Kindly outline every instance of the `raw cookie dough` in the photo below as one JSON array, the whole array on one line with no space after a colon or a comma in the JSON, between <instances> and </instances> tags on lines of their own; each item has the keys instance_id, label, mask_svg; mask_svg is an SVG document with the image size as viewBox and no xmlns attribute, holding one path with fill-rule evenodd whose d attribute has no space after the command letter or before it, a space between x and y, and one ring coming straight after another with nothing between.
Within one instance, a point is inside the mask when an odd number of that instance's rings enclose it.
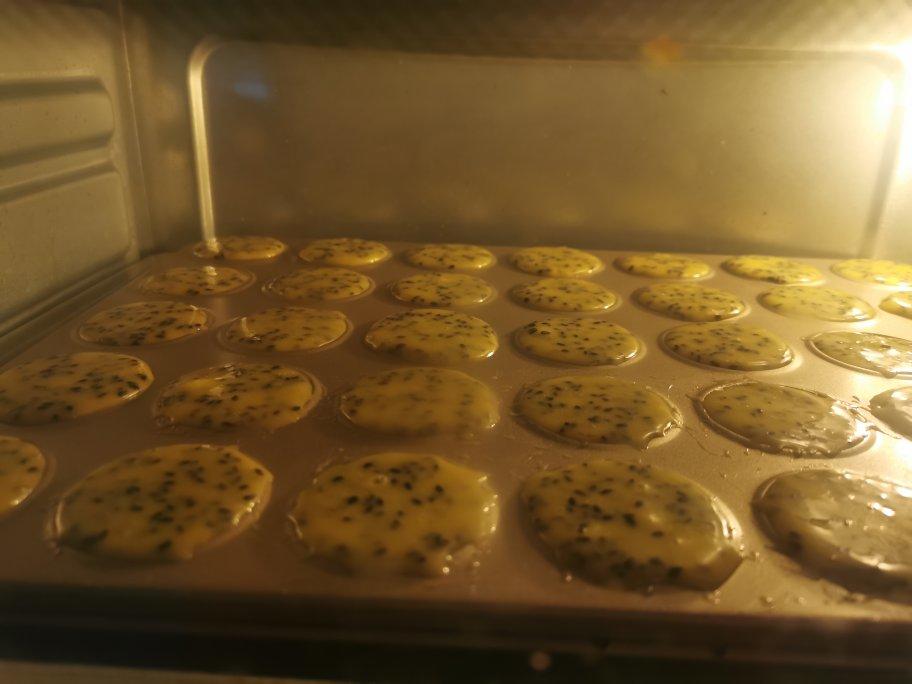
<instances>
[{"instance_id":1,"label":"raw cookie dough","mask_svg":"<svg viewBox=\"0 0 912 684\"><path fill-rule=\"evenodd\" d=\"M618 583L632 588L647 589L658 584L672 584L700 590L712 590L723 584L741 563L736 525L731 515L714 496L695 483L675 473L648 466L603 459L536 473L524 482L521 492L522 503L535 531L561 568L598 583Z\"/></svg>"},{"instance_id":2,"label":"raw cookie dough","mask_svg":"<svg viewBox=\"0 0 912 684\"><path fill-rule=\"evenodd\" d=\"M105 345L124 346L152 345L184 338L203 331L208 327L208 316L205 310L187 303L166 301L132 303L114 307L97 313L88 318L80 327L78 333L80 338L88 342Z\"/></svg>"},{"instance_id":3,"label":"raw cookie dough","mask_svg":"<svg viewBox=\"0 0 912 684\"><path fill-rule=\"evenodd\" d=\"M763 328L746 324L722 321L717 322L685 324L666 331L662 337L663 346L674 355L696 363L732 370L767 370L781 367L793 361L793 353L789 346L775 334Z\"/></svg>"},{"instance_id":4,"label":"raw cookie dough","mask_svg":"<svg viewBox=\"0 0 912 684\"><path fill-rule=\"evenodd\" d=\"M365 343L374 350L395 355L412 362L448 365L465 361L485 359L493 355L498 347L497 335L491 326L479 318L463 313L440 309L414 309L386 317L373 324L365 336Z\"/></svg>"},{"instance_id":5,"label":"raw cookie dough","mask_svg":"<svg viewBox=\"0 0 912 684\"><path fill-rule=\"evenodd\" d=\"M579 442L609 444L626 444L644 450L654 440L681 426L683 421L681 414L669 400L649 388L633 382L600 374L553 377L536 382L521 389L516 400L517 413L532 425L552 435Z\"/></svg>"},{"instance_id":6,"label":"raw cookie dough","mask_svg":"<svg viewBox=\"0 0 912 684\"><path fill-rule=\"evenodd\" d=\"M299 269L275 278L267 284L266 290L280 297L291 300L316 301L333 301L353 298L366 293L372 289L373 283L371 279L360 273L344 268L322 267Z\"/></svg>"},{"instance_id":7,"label":"raw cookie dough","mask_svg":"<svg viewBox=\"0 0 912 684\"><path fill-rule=\"evenodd\" d=\"M380 432L407 435L425 435L441 433L454 433L471 434L494 427L499 417L496 398L489 388L479 381L461 372L445 369L417 367L387 371L363 377L341 397L340 410L345 417L358 426Z\"/></svg>"},{"instance_id":8,"label":"raw cookie dough","mask_svg":"<svg viewBox=\"0 0 912 684\"><path fill-rule=\"evenodd\" d=\"M822 393L783 385L746 380L722 385L710 389L698 401L700 412L705 421L726 436L737 440L750 447L773 453L783 453L801 457L832 457L861 443L869 433L870 426L859 413L844 403Z\"/></svg>"},{"instance_id":9,"label":"raw cookie dough","mask_svg":"<svg viewBox=\"0 0 912 684\"><path fill-rule=\"evenodd\" d=\"M775 288L761 294L758 299L763 306L777 313L787 316L818 319L828 321L850 322L868 320L875 316L875 310L864 301L847 293L835 289L816 286L789 285Z\"/></svg>"},{"instance_id":10,"label":"raw cookie dough","mask_svg":"<svg viewBox=\"0 0 912 684\"><path fill-rule=\"evenodd\" d=\"M760 487L753 501L754 509L764 528L781 550L795 557L814 572L855 589L909 588L912 576L912 487L853 473L828 470L804 470L778 475Z\"/></svg>"},{"instance_id":11,"label":"raw cookie dough","mask_svg":"<svg viewBox=\"0 0 912 684\"><path fill-rule=\"evenodd\" d=\"M272 352L306 352L317 351L341 339L352 328L348 318L340 311L310 309L301 307L281 307L263 310L234 320L223 329L223 341L232 346L246 350Z\"/></svg>"},{"instance_id":12,"label":"raw cookie dough","mask_svg":"<svg viewBox=\"0 0 912 684\"><path fill-rule=\"evenodd\" d=\"M175 267L149 277L142 282L140 289L147 293L154 294L178 296L191 296L225 294L241 289L253 282L254 276L248 272L225 266Z\"/></svg>"},{"instance_id":13,"label":"raw cookie dough","mask_svg":"<svg viewBox=\"0 0 912 684\"><path fill-rule=\"evenodd\" d=\"M899 263L889 260L867 259L851 259L836 263L832 267L833 272L842 277L851 280L905 288L912 288L912 264Z\"/></svg>"},{"instance_id":14,"label":"raw cookie dough","mask_svg":"<svg viewBox=\"0 0 912 684\"><path fill-rule=\"evenodd\" d=\"M404 302L429 307L467 307L481 304L491 299L495 293L494 289L485 281L473 276L461 274L436 273L421 273L403 278L392 284L391 291L394 297Z\"/></svg>"},{"instance_id":15,"label":"raw cookie dough","mask_svg":"<svg viewBox=\"0 0 912 684\"><path fill-rule=\"evenodd\" d=\"M625 328L612 322L596 318L550 317L526 324L514 333L514 341L517 347L526 353L547 360L576 365L590 366L595 365L619 365L636 357L642 349L641 342Z\"/></svg>"},{"instance_id":16,"label":"raw cookie dough","mask_svg":"<svg viewBox=\"0 0 912 684\"><path fill-rule=\"evenodd\" d=\"M534 282L518 285L512 289L512 295L515 300L529 307L543 310L573 312L605 311L615 306L619 300L615 294L600 284L576 278L545 278Z\"/></svg>"},{"instance_id":17,"label":"raw cookie dough","mask_svg":"<svg viewBox=\"0 0 912 684\"><path fill-rule=\"evenodd\" d=\"M465 270L472 271L487 268L494 264L496 260L495 256L488 250L479 246L464 244L429 244L408 251L405 256L406 260L414 266L435 270Z\"/></svg>"},{"instance_id":18,"label":"raw cookie dough","mask_svg":"<svg viewBox=\"0 0 912 684\"><path fill-rule=\"evenodd\" d=\"M912 341L870 332L840 331L829 331L814 335L807 340L808 346L826 360L858 370L890 377L912 375Z\"/></svg>"},{"instance_id":19,"label":"raw cookie dough","mask_svg":"<svg viewBox=\"0 0 912 684\"><path fill-rule=\"evenodd\" d=\"M603 267L602 261L595 256L583 251L567 247L533 247L520 250L512 255L511 261L515 267L522 271L536 275L552 277L584 277L600 271Z\"/></svg>"},{"instance_id":20,"label":"raw cookie dough","mask_svg":"<svg viewBox=\"0 0 912 684\"><path fill-rule=\"evenodd\" d=\"M365 266L375 264L388 258L391 254L389 249L383 243L355 238L331 238L315 240L299 252L299 256L303 261L318 262L338 266Z\"/></svg>"},{"instance_id":21,"label":"raw cookie dough","mask_svg":"<svg viewBox=\"0 0 912 684\"><path fill-rule=\"evenodd\" d=\"M46 459L38 448L31 443L12 437L0 436L0 516L4 515L24 502L34 491L44 477L47 467Z\"/></svg>"},{"instance_id":22,"label":"raw cookie dough","mask_svg":"<svg viewBox=\"0 0 912 684\"><path fill-rule=\"evenodd\" d=\"M154 448L118 459L99 467L64 494L54 513L54 538L62 545L100 556L137 560L188 560L197 552L237 534L258 518L270 495L272 475L259 463L232 446L185 444Z\"/></svg>"},{"instance_id":23,"label":"raw cookie dough","mask_svg":"<svg viewBox=\"0 0 912 684\"><path fill-rule=\"evenodd\" d=\"M813 266L781 257L762 255L743 255L731 257L722 262L722 267L733 274L745 278L768 281L779 284L809 284L823 281L823 274Z\"/></svg>"},{"instance_id":24,"label":"raw cookie dough","mask_svg":"<svg viewBox=\"0 0 912 684\"><path fill-rule=\"evenodd\" d=\"M468 566L495 531L498 520L498 498L487 482L487 475L433 455L405 453L380 453L328 468L319 473L311 486L301 492L291 514L297 535L310 555L340 571L362 575L412 575L438 577L448 575L458 567Z\"/></svg>"},{"instance_id":25,"label":"raw cookie dough","mask_svg":"<svg viewBox=\"0 0 912 684\"><path fill-rule=\"evenodd\" d=\"M882 300L880 304L880 308L887 312L912 319L912 292L899 292L890 295Z\"/></svg>"},{"instance_id":26,"label":"raw cookie dough","mask_svg":"<svg viewBox=\"0 0 912 684\"><path fill-rule=\"evenodd\" d=\"M286 244L272 237L251 235L247 236L237 235L232 235L198 243L193 251L196 256L203 258L221 258L231 260L264 260L271 259L285 252L287 248Z\"/></svg>"},{"instance_id":27,"label":"raw cookie dough","mask_svg":"<svg viewBox=\"0 0 912 684\"><path fill-rule=\"evenodd\" d=\"M81 352L73 354L44 357L19 364L0 373L0 422L25 425L51 423L76 418L119 406L136 398L150 386L154 378L152 371L145 362L135 357L105 352Z\"/></svg>"},{"instance_id":28,"label":"raw cookie dough","mask_svg":"<svg viewBox=\"0 0 912 684\"><path fill-rule=\"evenodd\" d=\"M654 312L684 321L699 322L717 321L732 318L745 312L747 307L743 300L735 294L720 289L689 283L659 283L639 289L635 292L634 297L639 304Z\"/></svg>"},{"instance_id":29,"label":"raw cookie dough","mask_svg":"<svg viewBox=\"0 0 912 684\"><path fill-rule=\"evenodd\" d=\"M912 387L907 387L884 391L872 398L870 404L872 413L894 430L912 439Z\"/></svg>"},{"instance_id":30,"label":"raw cookie dough","mask_svg":"<svg viewBox=\"0 0 912 684\"><path fill-rule=\"evenodd\" d=\"M656 278L679 279L697 279L709 276L712 272L711 266L701 261L687 257L664 253L643 253L622 256L615 259L615 266L622 271L636 275Z\"/></svg>"},{"instance_id":31,"label":"raw cookie dough","mask_svg":"<svg viewBox=\"0 0 912 684\"><path fill-rule=\"evenodd\" d=\"M290 367L265 363L229 363L218 367L204 369L185 375L166 387L157 399L154 408L155 417L162 425L179 425L221 430L241 426L261 428L270 431L289 425L303 418L320 398L321 389L314 379L305 372Z\"/></svg>"}]
</instances>

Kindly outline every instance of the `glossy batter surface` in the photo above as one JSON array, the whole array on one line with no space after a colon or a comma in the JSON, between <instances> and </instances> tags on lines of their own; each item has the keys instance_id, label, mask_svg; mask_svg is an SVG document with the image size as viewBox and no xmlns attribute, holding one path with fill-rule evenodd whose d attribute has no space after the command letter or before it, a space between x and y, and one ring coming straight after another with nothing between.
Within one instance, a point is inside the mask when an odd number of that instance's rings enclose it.
<instances>
[{"instance_id":1,"label":"glossy batter surface","mask_svg":"<svg viewBox=\"0 0 912 684\"><path fill-rule=\"evenodd\" d=\"M105 352L79 352L79 353L38 358L10 368L0 373L0 422L24 425L50 423L76 418L116 407L134 399L146 390L154 379L152 371L144 361L135 357Z\"/></svg>"},{"instance_id":2,"label":"glossy batter surface","mask_svg":"<svg viewBox=\"0 0 912 684\"><path fill-rule=\"evenodd\" d=\"M13 437L0 436L0 517L21 504L34 492L46 473L47 463L43 454L35 445Z\"/></svg>"},{"instance_id":3,"label":"glossy batter surface","mask_svg":"<svg viewBox=\"0 0 912 684\"><path fill-rule=\"evenodd\" d=\"M212 241L198 243L193 250L195 255L202 258L222 258L230 260L262 260L271 259L285 252L288 246L281 241L271 237L263 236L250 236L232 235L219 238Z\"/></svg>"},{"instance_id":4,"label":"glossy batter surface","mask_svg":"<svg viewBox=\"0 0 912 684\"><path fill-rule=\"evenodd\" d=\"M461 372L445 369L416 367L392 370L363 377L341 397L340 408L343 415L356 425L379 432L408 435L427 435L441 433L471 434L494 427L499 417L496 398L489 388L479 381Z\"/></svg>"},{"instance_id":5,"label":"glossy batter surface","mask_svg":"<svg viewBox=\"0 0 912 684\"><path fill-rule=\"evenodd\" d=\"M682 256L664 253L645 253L621 256L617 258L614 263L617 268L625 272L646 277L673 279L697 279L706 277L712 273L711 267L702 261Z\"/></svg>"},{"instance_id":6,"label":"glossy batter surface","mask_svg":"<svg viewBox=\"0 0 912 684\"><path fill-rule=\"evenodd\" d=\"M763 328L742 323L724 322L684 324L663 333L662 340L664 347L673 354L693 362L733 370L767 370L781 367L793 360L793 353L787 343L774 333Z\"/></svg>"},{"instance_id":7,"label":"glossy batter surface","mask_svg":"<svg viewBox=\"0 0 912 684\"><path fill-rule=\"evenodd\" d=\"M484 359L493 355L498 347L498 338L493 328L486 322L474 316L458 312L440 309L414 309L386 317L373 324L365 336L365 343L374 350L394 355L413 362L445 365Z\"/></svg>"},{"instance_id":8,"label":"glossy batter surface","mask_svg":"<svg viewBox=\"0 0 912 684\"><path fill-rule=\"evenodd\" d=\"M330 238L315 240L299 252L299 257L306 261L318 262L338 266L365 266L375 264L390 257L391 253L386 246L378 242L354 238Z\"/></svg>"},{"instance_id":9,"label":"glossy batter surface","mask_svg":"<svg viewBox=\"0 0 912 684\"><path fill-rule=\"evenodd\" d=\"M351 324L347 317L339 311L310 309L301 307L281 307L268 309L239 318L233 321L224 328L224 341L235 347L257 351L302 352L317 351L342 338L351 329Z\"/></svg>"},{"instance_id":10,"label":"glossy batter surface","mask_svg":"<svg viewBox=\"0 0 912 684\"><path fill-rule=\"evenodd\" d=\"M815 335L807 340L809 347L827 360L859 370L889 377L912 375L912 341L875 333L848 331L830 331Z\"/></svg>"},{"instance_id":11,"label":"glossy batter surface","mask_svg":"<svg viewBox=\"0 0 912 684\"><path fill-rule=\"evenodd\" d=\"M889 260L867 259L851 259L836 263L832 267L833 272L840 276L850 280L907 288L912 288L912 264L901 263Z\"/></svg>"},{"instance_id":12,"label":"glossy batter surface","mask_svg":"<svg viewBox=\"0 0 912 684\"><path fill-rule=\"evenodd\" d=\"M912 387L907 386L883 392L872 398L870 404L872 413L894 430L912 439Z\"/></svg>"},{"instance_id":13,"label":"glossy batter surface","mask_svg":"<svg viewBox=\"0 0 912 684\"><path fill-rule=\"evenodd\" d=\"M561 568L598 583L619 583L625 586L644 589L660 584L672 584L707 591L719 587L741 563L735 523L716 498L695 483L675 473L647 466L604 459L536 473L523 484L521 492L522 503L536 533Z\"/></svg>"},{"instance_id":14,"label":"glossy batter surface","mask_svg":"<svg viewBox=\"0 0 912 684\"><path fill-rule=\"evenodd\" d=\"M316 268L299 269L273 279L266 287L267 291L285 299L307 301L331 301L348 299L364 294L372 289L373 283L370 278L360 273L344 268L322 267Z\"/></svg>"},{"instance_id":15,"label":"glossy batter surface","mask_svg":"<svg viewBox=\"0 0 912 684\"><path fill-rule=\"evenodd\" d=\"M642 349L642 343L624 327L608 321L595 318L551 317L526 324L514 333L514 343L523 351L530 355L551 361L583 366L602 365L618 365L635 358Z\"/></svg>"},{"instance_id":16,"label":"glossy batter surface","mask_svg":"<svg viewBox=\"0 0 912 684\"><path fill-rule=\"evenodd\" d=\"M133 346L157 344L184 338L203 331L208 327L208 317L206 311L193 305L180 302L156 301L133 303L106 309L91 316L79 329L78 334L83 340L98 344L116 346Z\"/></svg>"},{"instance_id":17,"label":"glossy batter surface","mask_svg":"<svg viewBox=\"0 0 912 684\"><path fill-rule=\"evenodd\" d=\"M638 290L634 295L638 303L654 312L681 320L697 322L719 321L737 316L745 312L747 307L743 300L735 294L720 289L689 283L659 283Z\"/></svg>"},{"instance_id":18,"label":"glossy batter surface","mask_svg":"<svg viewBox=\"0 0 912 684\"><path fill-rule=\"evenodd\" d=\"M703 395L699 402L702 416L712 426L727 436L764 451L803 457L831 457L860 443L867 437L870 426L859 413L844 403L822 393L783 385L752 381L744 381L715 387Z\"/></svg>"},{"instance_id":19,"label":"glossy batter surface","mask_svg":"<svg viewBox=\"0 0 912 684\"><path fill-rule=\"evenodd\" d=\"M474 276L451 273L421 273L400 279L392 285L391 292L398 300L411 304L429 307L446 307L450 306L465 307L482 304L494 297L495 291L487 282Z\"/></svg>"},{"instance_id":20,"label":"glossy batter surface","mask_svg":"<svg viewBox=\"0 0 912 684\"><path fill-rule=\"evenodd\" d=\"M194 296L224 294L238 290L253 282L253 275L247 272L224 266L200 266L196 267L175 267L149 277L139 286L145 293L178 296Z\"/></svg>"},{"instance_id":21,"label":"glossy batter surface","mask_svg":"<svg viewBox=\"0 0 912 684\"><path fill-rule=\"evenodd\" d=\"M823 274L813 266L785 258L765 255L743 255L731 257L722 262L722 267L731 273L741 277L759 280L763 280L779 284L808 284L823 281Z\"/></svg>"},{"instance_id":22,"label":"glossy batter surface","mask_svg":"<svg viewBox=\"0 0 912 684\"><path fill-rule=\"evenodd\" d=\"M887 312L912 319L912 292L898 292L890 295L882 300L880 304L880 308Z\"/></svg>"},{"instance_id":23,"label":"glossy batter surface","mask_svg":"<svg viewBox=\"0 0 912 684\"><path fill-rule=\"evenodd\" d=\"M466 270L471 271L483 269L492 266L496 261L495 256L488 250L479 246L464 244L430 244L408 251L405 256L406 260L412 265L433 270Z\"/></svg>"},{"instance_id":24,"label":"glossy batter surface","mask_svg":"<svg viewBox=\"0 0 912 684\"><path fill-rule=\"evenodd\" d=\"M804 318L815 318L821 320L847 322L868 320L875 316L875 310L864 301L847 293L835 289L816 286L791 285L778 287L761 294L759 300L763 306L781 315Z\"/></svg>"},{"instance_id":25,"label":"glossy batter surface","mask_svg":"<svg viewBox=\"0 0 912 684\"><path fill-rule=\"evenodd\" d=\"M601 311L610 309L619 301L615 294L600 284L577 278L545 278L531 283L518 285L512 289L513 299L531 308L552 311L578 312Z\"/></svg>"},{"instance_id":26,"label":"glossy batter surface","mask_svg":"<svg viewBox=\"0 0 912 684\"><path fill-rule=\"evenodd\" d=\"M680 412L669 400L649 388L633 382L599 374L554 377L536 382L523 388L517 396L516 411L528 422L546 432L565 439L587 443L626 444L644 450L654 440L681 426L683 422Z\"/></svg>"},{"instance_id":27,"label":"glossy batter surface","mask_svg":"<svg viewBox=\"0 0 912 684\"><path fill-rule=\"evenodd\" d=\"M234 447L186 444L156 448L123 457L98 468L64 494L54 513L54 536L59 544L100 556L137 560L188 560L201 550L237 534L258 517L269 497L273 477L261 464Z\"/></svg>"},{"instance_id":28,"label":"glossy batter surface","mask_svg":"<svg viewBox=\"0 0 912 684\"><path fill-rule=\"evenodd\" d=\"M562 246L560 247L533 247L520 250L512 255L511 261L515 267L527 273L543 276L554 277L585 277L601 270L603 265L600 259L593 255L577 249Z\"/></svg>"},{"instance_id":29,"label":"glossy batter surface","mask_svg":"<svg viewBox=\"0 0 912 684\"><path fill-rule=\"evenodd\" d=\"M162 425L179 425L221 430L242 426L259 428L271 431L301 420L320 398L320 388L310 375L294 368L275 364L238 362L200 370L184 376L167 386L157 398L154 408L155 417Z\"/></svg>"},{"instance_id":30,"label":"glossy batter surface","mask_svg":"<svg viewBox=\"0 0 912 684\"><path fill-rule=\"evenodd\" d=\"M760 488L754 500L754 509L767 531L781 550L793 556L814 572L854 588L871 588L908 587L912 581L912 487L853 473L828 470L805 470L779 475Z\"/></svg>"},{"instance_id":31,"label":"glossy batter surface","mask_svg":"<svg viewBox=\"0 0 912 684\"><path fill-rule=\"evenodd\" d=\"M432 455L405 453L380 453L326 469L319 473L310 487L300 493L291 515L298 536L309 554L336 570L359 575L392 575L445 576L477 559L479 551L493 534L498 522L498 497L489 485L485 474Z\"/></svg>"}]
</instances>

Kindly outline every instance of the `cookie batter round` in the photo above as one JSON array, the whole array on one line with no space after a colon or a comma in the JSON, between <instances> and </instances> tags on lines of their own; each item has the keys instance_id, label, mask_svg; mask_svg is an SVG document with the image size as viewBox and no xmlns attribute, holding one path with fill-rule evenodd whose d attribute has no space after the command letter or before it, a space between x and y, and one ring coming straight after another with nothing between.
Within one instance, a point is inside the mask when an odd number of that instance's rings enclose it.
<instances>
[{"instance_id":1,"label":"cookie batter round","mask_svg":"<svg viewBox=\"0 0 912 684\"><path fill-rule=\"evenodd\" d=\"M206 296L231 293L241 289L253 282L254 276L248 272L225 266L207 266L193 267L175 267L146 278L139 287L142 291L152 294L179 296Z\"/></svg>"},{"instance_id":2,"label":"cookie batter round","mask_svg":"<svg viewBox=\"0 0 912 684\"><path fill-rule=\"evenodd\" d=\"M666 331L661 338L663 346L673 355L694 363L732 370L768 370L781 367L791 362L794 357L792 350L779 336L766 329L751 325L723 321L717 322L685 324Z\"/></svg>"},{"instance_id":3,"label":"cookie batter round","mask_svg":"<svg viewBox=\"0 0 912 684\"><path fill-rule=\"evenodd\" d=\"M642 253L626 255L616 258L614 263L618 269L631 274L654 278L690 280L704 278L712 274L712 268L704 262L684 256L665 253Z\"/></svg>"},{"instance_id":4,"label":"cookie batter round","mask_svg":"<svg viewBox=\"0 0 912 684\"><path fill-rule=\"evenodd\" d=\"M479 246L464 244L444 243L446 244L430 244L410 250L406 253L405 258L408 263L421 268L446 271L453 270L475 271L490 267L496 262L495 256L488 250Z\"/></svg>"},{"instance_id":5,"label":"cookie batter round","mask_svg":"<svg viewBox=\"0 0 912 684\"><path fill-rule=\"evenodd\" d=\"M264 352L312 352L321 350L342 339L351 330L351 323L345 315L338 311L312 309L301 307L278 307L264 310L236 319L223 328L222 337L225 343L238 349Z\"/></svg>"},{"instance_id":6,"label":"cookie batter round","mask_svg":"<svg viewBox=\"0 0 912 684\"><path fill-rule=\"evenodd\" d=\"M514 332L514 341L517 347L529 355L550 361L584 366L605 365L619 365L634 359L643 349L642 343L624 327L611 322L596 318L550 317L529 323Z\"/></svg>"},{"instance_id":7,"label":"cookie batter round","mask_svg":"<svg viewBox=\"0 0 912 684\"><path fill-rule=\"evenodd\" d=\"M810 348L826 360L860 371L891 377L902 376L912 376L912 341L900 338L867 332L845 331L826 331L808 338L807 343Z\"/></svg>"},{"instance_id":8,"label":"cookie batter round","mask_svg":"<svg viewBox=\"0 0 912 684\"><path fill-rule=\"evenodd\" d=\"M912 264L901 263L889 260L877 259L851 259L838 262L832 266L833 272L842 277L851 280L903 288L912 288Z\"/></svg>"},{"instance_id":9,"label":"cookie batter round","mask_svg":"<svg viewBox=\"0 0 912 684\"><path fill-rule=\"evenodd\" d=\"M386 317L373 324L365 336L366 345L376 351L388 353L413 362L446 365L489 358L498 349L498 337L493 328L486 322L474 316L444 309L414 309Z\"/></svg>"},{"instance_id":10,"label":"cookie batter round","mask_svg":"<svg viewBox=\"0 0 912 684\"><path fill-rule=\"evenodd\" d=\"M485 281L473 276L462 274L433 272L417 274L400 279L391 286L393 296L406 303L427 307L469 307L482 304L492 299L495 294L494 289Z\"/></svg>"},{"instance_id":11,"label":"cookie batter round","mask_svg":"<svg viewBox=\"0 0 912 684\"><path fill-rule=\"evenodd\" d=\"M317 262L337 266L368 266L376 264L387 259L392 255L390 251L383 243L355 238L331 238L314 240L298 253L302 260L310 262Z\"/></svg>"},{"instance_id":12,"label":"cookie batter round","mask_svg":"<svg viewBox=\"0 0 912 684\"><path fill-rule=\"evenodd\" d=\"M532 247L519 250L511 256L511 261L516 268L529 274L551 277L583 277L591 275L603 269L603 264L596 256L580 250L568 247Z\"/></svg>"},{"instance_id":13,"label":"cookie batter round","mask_svg":"<svg viewBox=\"0 0 912 684\"><path fill-rule=\"evenodd\" d=\"M875 310L864 301L847 293L830 288L815 286L790 285L778 287L761 294L758 299L763 306L781 315L802 318L814 318L827 321L850 322L868 320L875 316Z\"/></svg>"},{"instance_id":14,"label":"cookie batter round","mask_svg":"<svg viewBox=\"0 0 912 684\"><path fill-rule=\"evenodd\" d=\"M152 301L127 304L104 310L89 317L79 328L78 335L82 340L97 344L113 346L130 346L151 345L178 340L197 334L207 329L209 317L205 310L193 305L181 302L161 301Z\"/></svg>"},{"instance_id":15,"label":"cookie batter round","mask_svg":"<svg viewBox=\"0 0 912 684\"><path fill-rule=\"evenodd\" d=\"M693 322L704 322L724 320L741 315L747 310L747 306L741 298L734 294L720 289L689 283L659 283L637 290L634 295L637 302L644 307L656 313L681 320Z\"/></svg>"},{"instance_id":16,"label":"cookie batter round","mask_svg":"<svg viewBox=\"0 0 912 684\"><path fill-rule=\"evenodd\" d=\"M365 275L345 268L322 267L298 269L273 279L265 287L266 291L285 299L297 301L335 301L349 299L365 294L373 289L373 281Z\"/></svg>"},{"instance_id":17,"label":"cookie batter round","mask_svg":"<svg viewBox=\"0 0 912 684\"><path fill-rule=\"evenodd\" d=\"M229 235L210 241L199 242L192 250L197 257L208 258L246 261L249 260L266 260L275 258L287 250L287 245L281 241L271 237L252 235Z\"/></svg>"},{"instance_id":18,"label":"cookie batter round","mask_svg":"<svg viewBox=\"0 0 912 684\"><path fill-rule=\"evenodd\" d=\"M534 282L515 286L511 293L516 301L531 308L550 311L579 312L604 311L614 307L618 302L618 296L600 284L576 278L545 278Z\"/></svg>"},{"instance_id":19,"label":"cookie batter round","mask_svg":"<svg viewBox=\"0 0 912 684\"><path fill-rule=\"evenodd\" d=\"M733 274L744 278L767 281L779 284L811 284L821 282L823 278L823 274L813 266L785 258L765 255L742 255L728 258L721 264L723 268Z\"/></svg>"},{"instance_id":20,"label":"cookie batter round","mask_svg":"<svg viewBox=\"0 0 912 684\"><path fill-rule=\"evenodd\" d=\"M35 445L14 437L0 436L0 517L21 505L36 489L46 474L47 462L43 454Z\"/></svg>"}]
</instances>

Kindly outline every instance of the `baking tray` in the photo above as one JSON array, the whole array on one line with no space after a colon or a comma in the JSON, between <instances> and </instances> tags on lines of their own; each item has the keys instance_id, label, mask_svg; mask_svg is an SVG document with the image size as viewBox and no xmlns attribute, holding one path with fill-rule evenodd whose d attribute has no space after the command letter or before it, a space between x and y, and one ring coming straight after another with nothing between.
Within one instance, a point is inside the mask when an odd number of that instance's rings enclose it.
<instances>
[{"instance_id":1,"label":"baking tray","mask_svg":"<svg viewBox=\"0 0 912 684\"><path fill-rule=\"evenodd\" d=\"M340 345L308 355L256 354L311 371L327 389L325 398L305 419L273 433L161 429L152 419L152 403L165 384L194 369L252 357L230 351L217 342L217 327L237 316L278 304L260 288L272 277L303 265L294 255L305 241L285 237L292 249L271 262L236 262L257 276L253 286L226 296L179 298L208 308L216 321L209 331L185 341L123 350L149 362L157 378L148 392L119 409L60 424L28 427L4 426L0 432L34 442L55 463L52 478L22 509L0 520L0 617L6 621L51 621L61 625L116 624L134 628L421 643L504 644L556 649L586 649L633 654L896 665L912 662L912 606L857 594L804 573L796 563L773 549L753 518L749 503L757 486L774 474L807 467L845 468L907 482L912 481L912 442L881 432L859 453L832 459L798 459L751 450L712 431L696 415L691 397L710 383L748 376L810 388L864 404L875 394L910 382L859 373L830 363L807 350L803 338L825 329L871 330L902 337L912 337L912 321L879 311L874 321L837 323L786 318L760 307L755 297L772 285L736 277L718 267L724 256L695 255L715 267L713 276L700 282L740 294L751 307L744 320L777 331L792 347L797 358L784 368L748 374L703 368L672 358L657 344L660 333L682 322L638 308L630 294L653 280L620 272L610 264L620 252L597 252L607 267L591 278L618 293L622 304L601 316L628 328L644 342L645 354L622 367L576 368L538 362L514 349L509 335L523 324L547 314L519 306L507 296L511 286L535 279L509 265L510 247L492 247L499 263L478 274L498 290L496 299L469 311L494 325L502 345L491 359L458 367L492 386L501 401L502 418L493 430L472 438L383 436L352 427L337 415L338 394L362 375L406 364L368 350L361 341L368 326L381 317L410 308L389 296L388 283L419 270L401 260L409 244L389 243L394 258L365 270L378 285L367 297L315 306L342 310L354 323L353 333ZM517 491L524 477L537 470L601 457L647 462L691 477L720 497L740 521L745 548L743 564L716 593L660 587L651 595L569 580L540 551L522 521ZM304 558L290 531L287 514L295 496L323 466L386 450L436 453L487 472L501 499L501 524L477 572L437 580L353 578L329 573ZM204 552L190 562L170 564L111 564L52 548L43 535L50 509L65 489L95 467L124 454L154 446L187 442L234 444L264 463L276 475L272 497L259 522L235 539ZM641 452L625 446L581 447L556 441L525 427L509 410L523 384L554 375L597 372L638 380L666 394L683 412L685 427L675 438ZM136 288L144 276L171 266L205 264L187 250L145 258L130 271L133 280L59 324L9 363L50 354L100 348L80 341L73 331L90 313L115 305L152 298ZM803 259L824 271L827 285L858 295L876 307L889 289L845 280L829 272L829 260Z\"/></svg>"}]
</instances>

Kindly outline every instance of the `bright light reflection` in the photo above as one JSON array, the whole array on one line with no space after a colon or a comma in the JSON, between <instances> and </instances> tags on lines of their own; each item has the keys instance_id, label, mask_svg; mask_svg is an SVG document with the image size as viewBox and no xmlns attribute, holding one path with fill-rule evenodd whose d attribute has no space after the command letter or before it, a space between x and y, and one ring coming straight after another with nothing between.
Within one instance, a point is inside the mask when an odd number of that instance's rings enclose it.
<instances>
[{"instance_id":1,"label":"bright light reflection","mask_svg":"<svg viewBox=\"0 0 912 684\"><path fill-rule=\"evenodd\" d=\"M908 181L912 176L912 122L909 115L912 110L912 40L898 45L881 47L881 50L895 58L902 64L903 72L900 87L899 99L896 103L902 120L896 170L896 180L901 183ZM876 108L878 120L881 120L882 107L892 107L896 88L890 83L890 93L885 93L883 87L877 98ZM889 106L885 101L889 97Z\"/></svg>"}]
</instances>

